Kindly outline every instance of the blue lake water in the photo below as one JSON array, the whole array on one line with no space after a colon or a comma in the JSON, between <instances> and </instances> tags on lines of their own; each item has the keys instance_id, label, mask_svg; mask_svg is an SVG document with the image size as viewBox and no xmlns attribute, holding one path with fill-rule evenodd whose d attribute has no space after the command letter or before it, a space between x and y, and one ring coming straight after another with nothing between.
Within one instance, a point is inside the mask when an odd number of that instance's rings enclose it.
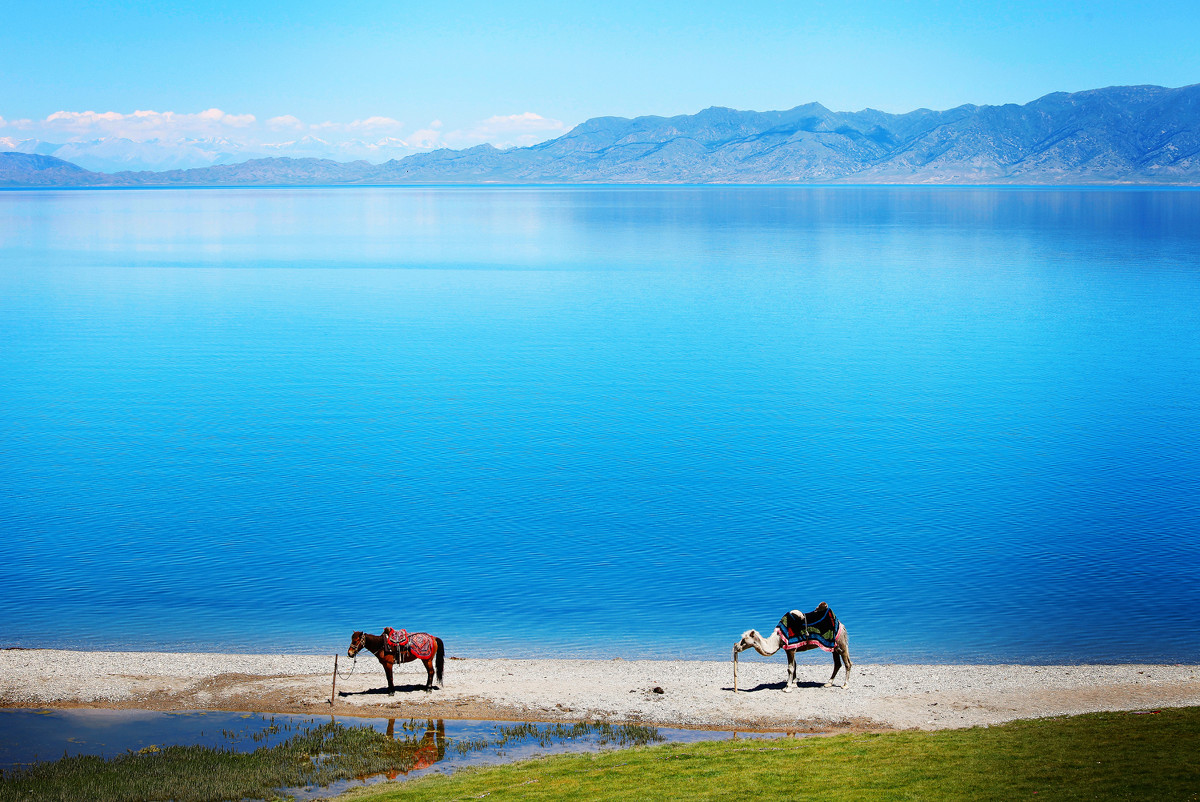
<instances>
[{"instance_id":1,"label":"blue lake water","mask_svg":"<svg viewBox=\"0 0 1200 802\"><path fill-rule=\"evenodd\" d=\"M784 611L828 602L849 629L852 656L873 661L1198 661L1200 653L1200 191L840 187L498 188L245 189L0 192L0 646L337 653L356 629L408 628L441 635L451 655L724 658L743 629L770 629Z\"/></svg>"}]
</instances>

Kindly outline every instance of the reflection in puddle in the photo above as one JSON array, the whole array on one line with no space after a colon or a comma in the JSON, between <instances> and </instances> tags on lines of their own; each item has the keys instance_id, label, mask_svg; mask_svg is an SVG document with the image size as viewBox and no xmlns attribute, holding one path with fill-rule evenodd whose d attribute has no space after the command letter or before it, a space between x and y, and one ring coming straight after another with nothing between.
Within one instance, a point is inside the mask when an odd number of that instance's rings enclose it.
<instances>
[{"instance_id":1,"label":"reflection in puddle","mask_svg":"<svg viewBox=\"0 0 1200 802\"><path fill-rule=\"evenodd\" d=\"M405 775L428 768L442 760L446 755L447 740L445 722L439 719L436 723L432 720L426 721L424 733L418 738L414 738L405 751L406 756L411 756L412 763L409 768L386 772L385 777L390 780L396 780L401 774ZM396 719L388 719L385 733L390 738L395 739ZM415 721L402 722L403 729L417 726ZM359 777L359 781L367 781L370 777Z\"/></svg>"},{"instance_id":2,"label":"reflection in puddle","mask_svg":"<svg viewBox=\"0 0 1200 802\"><path fill-rule=\"evenodd\" d=\"M432 772L449 773L465 767L512 762L537 756L568 752L579 752L663 742L686 742L740 737L738 733L670 729L601 723L549 724L451 720L375 719L194 711L171 713L129 710L8 710L0 710L0 772L8 773L30 765L77 755L96 755L109 758L130 753L150 753L172 745L192 745L243 753L276 746L332 721L347 726L367 726L385 734L396 746L393 767L381 775L365 775L321 788L305 787L279 789L286 795L305 800L334 795L359 785L418 776Z\"/></svg>"}]
</instances>

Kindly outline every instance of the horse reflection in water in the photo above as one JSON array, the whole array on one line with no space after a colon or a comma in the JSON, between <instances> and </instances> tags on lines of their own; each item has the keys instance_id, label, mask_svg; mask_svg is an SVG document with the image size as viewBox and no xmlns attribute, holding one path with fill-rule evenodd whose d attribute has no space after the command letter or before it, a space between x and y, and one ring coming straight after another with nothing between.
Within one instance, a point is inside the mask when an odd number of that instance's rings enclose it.
<instances>
[{"instance_id":1,"label":"horse reflection in water","mask_svg":"<svg viewBox=\"0 0 1200 802\"><path fill-rule=\"evenodd\" d=\"M400 751L398 765L384 774L390 781L414 771L427 768L444 759L447 745L444 720L426 720L424 733L420 736L416 735L417 722L413 720L401 726L405 730L412 729L412 735L406 735L403 731L398 739L395 733L396 719L389 719L386 730L386 736L396 742ZM357 778L364 781L370 776L363 775Z\"/></svg>"}]
</instances>

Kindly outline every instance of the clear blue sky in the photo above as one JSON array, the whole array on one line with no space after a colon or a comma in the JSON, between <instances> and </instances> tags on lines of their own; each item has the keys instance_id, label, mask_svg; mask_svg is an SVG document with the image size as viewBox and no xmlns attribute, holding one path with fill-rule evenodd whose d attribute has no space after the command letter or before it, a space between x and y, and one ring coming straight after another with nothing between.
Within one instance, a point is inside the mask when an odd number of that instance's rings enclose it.
<instances>
[{"instance_id":1,"label":"clear blue sky","mask_svg":"<svg viewBox=\"0 0 1200 802\"><path fill-rule=\"evenodd\" d=\"M494 116L532 113L573 125L591 116L692 113L714 104L756 110L781 109L816 100L835 110L947 108L964 103L1024 103L1049 92L1143 83L1177 86L1200 82L1200 2L1091 3L971 2L807 2L624 1L588 4L454 0L434 2L268 2L12 0L5 3L0 31L0 119L41 118L59 110L132 113L136 108L192 114L211 108L264 120L288 114L309 123L389 117L412 129L437 120L447 127L464 127Z\"/></svg>"}]
</instances>

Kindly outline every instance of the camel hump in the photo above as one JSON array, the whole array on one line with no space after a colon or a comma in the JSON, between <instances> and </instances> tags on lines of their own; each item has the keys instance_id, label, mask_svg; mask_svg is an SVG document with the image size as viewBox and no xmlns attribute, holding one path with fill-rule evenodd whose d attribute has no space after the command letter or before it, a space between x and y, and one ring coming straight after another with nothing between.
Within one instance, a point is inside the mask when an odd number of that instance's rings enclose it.
<instances>
[{"instance_id":1,"label":"camel hump","mask_svg":"<svg viewBox=\"0 0 1200 802\"><path fill-rule=\"evenodd\" d=\"M817 611L823 611L829 608L827 605L823 600L819 605L817 609Z\"/></svg>"}]
</instances>

